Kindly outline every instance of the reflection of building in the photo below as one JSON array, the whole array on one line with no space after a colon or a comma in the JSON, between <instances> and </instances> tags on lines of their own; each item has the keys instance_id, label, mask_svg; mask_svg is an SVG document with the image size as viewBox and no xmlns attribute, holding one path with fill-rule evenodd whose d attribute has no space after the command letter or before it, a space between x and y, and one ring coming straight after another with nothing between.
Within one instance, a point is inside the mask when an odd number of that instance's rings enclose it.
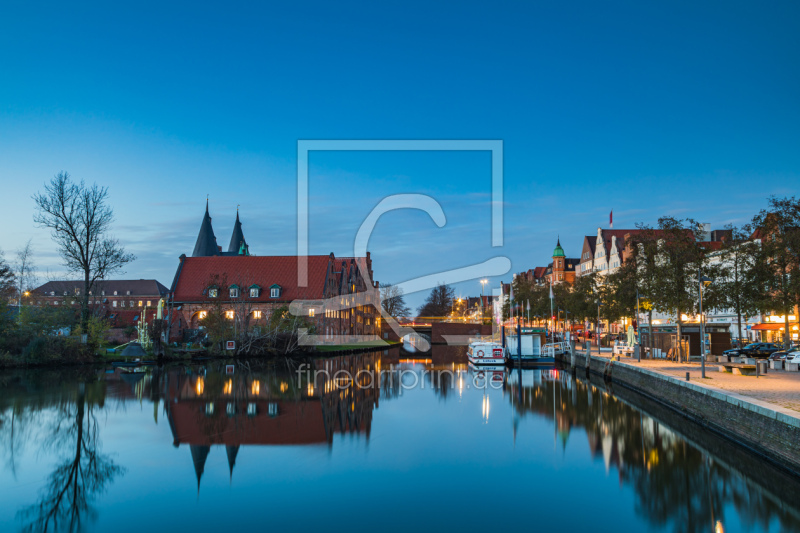
<instances>
[{"instance_id":1,"label":"reflection of building","mask_svg":"<svg viewBox=\"0 0 800 533\"><path fill-rule=\"evenodd\" d=\"M217 245L207 207L192 256L181 255L180 260L171 289L173 307L178 310L172 318L174 338L180 337L185 329L198 329L201 320L214 306L221 307L227 318L236 319L241 323L251 326L267 323L274 312L296 301L303 301L302 310L303 318L317 327L317 335L331 337L335 335L375 335L379 315L377 307L379 303L378 283L373 281L372 262L369 252L363 257L336 258L334 254L306 256L306 282L300 282L298 270L300 266L297 256L252 256L245 241L238 213L230 245L226 253Z\"/></svg>"},{"instance_id":2,"label":"reflection of building","mask_svg":"<svg viewBox=\"0 0 800 533\"><path fill-rule=\"evenodd\" d=\"M242 373L226 374L210 371L196 375L171 374L167 389L167 397L164 403L175 446L189 444L199 486L207 458L213 446L225 446L231 476L240 445L332 445L334 434L357 433L369 438L373 410L379 403L380 381L368 382L360 375L360 383L345 379L344 375L355 376L362 370L374 369L379 363L375 354L326 359L310 379L297 383L297 373L282 376Z\"/></svg>"}]
</instances>

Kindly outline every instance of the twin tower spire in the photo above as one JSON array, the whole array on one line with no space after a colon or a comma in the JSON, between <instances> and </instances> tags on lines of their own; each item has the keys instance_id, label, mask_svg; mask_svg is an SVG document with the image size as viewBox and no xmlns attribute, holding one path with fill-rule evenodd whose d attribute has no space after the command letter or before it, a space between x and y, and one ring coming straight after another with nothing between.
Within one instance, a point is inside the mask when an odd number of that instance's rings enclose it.
<instances>
[{"instance_id":1,"label":"twin tower spire","mask_svg":"<svg viewBox=\"0 0 800 533\"><path fill-rule=\"evenodd\" d=\"M244 237L237 207L236 219L230 243L227 251L223 252L221 247L217 243L208 209L208 199L205 212L192 256L193 257L222 256L245 255L249 255L249 248Z\"/></svg>"}]
</instances>

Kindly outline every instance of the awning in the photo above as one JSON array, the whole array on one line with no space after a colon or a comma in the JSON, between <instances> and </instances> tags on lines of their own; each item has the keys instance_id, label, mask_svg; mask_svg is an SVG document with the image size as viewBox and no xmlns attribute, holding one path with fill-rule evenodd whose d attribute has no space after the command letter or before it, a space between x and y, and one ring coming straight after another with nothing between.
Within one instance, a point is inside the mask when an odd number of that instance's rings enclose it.
<instances>
[{"instance_id":1,"label":"awning","mask_svg":"<svg viewBox=\"0 0 800 533\"><path fill-rule=\"evenodd\" d=\"M778 331L784 328L785 324L781 323L763 323L752 326L751 330L772 331ZM789 324L790 330L796 331L795 327L796 328L798 325L797 321Z\"/></svg>"}]
</instances>

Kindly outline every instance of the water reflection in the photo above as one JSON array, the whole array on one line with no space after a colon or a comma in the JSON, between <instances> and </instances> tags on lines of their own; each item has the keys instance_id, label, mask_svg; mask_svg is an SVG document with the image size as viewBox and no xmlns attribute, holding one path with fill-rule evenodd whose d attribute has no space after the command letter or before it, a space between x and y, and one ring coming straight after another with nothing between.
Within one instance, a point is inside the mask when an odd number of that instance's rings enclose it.
<instances>
[{"instance_id":1,"label":"water reflection","mask_svg":"<svg viewBox=\"0 0 800 533\"><path fill-rule=\"evenodd\" d=\"M33 389L33 396L25 399L15 395L7 396L2 406L2 442L6 445L7 465L16 474L16 456L20 448L26 445L35 434L42 448L59 456L56 466L47 478L36 502L20 509L17 515L23 531L45 531L52 530L79 531L85 519L93 519L97 514L93 502L116 477L124 473L124 469L118 465L106 454L100 452L99 426L95 409L104 407L105 389L102 383L78 381L74 389L58 388L53 392L42 393L39 386L48 384L45 379L43 383L18 382L11 384Z\"/></svg>"},{"instance_id":2,"label":"water reflection","mask_svg":"<svg viewBox=\"0 0 800 533\"><path fill-rule=\"evenodd\" d=\"M515 411L515 432L522 418L530 414L553 420L554 440L565 450L573 430L579 427L586 436L592 456L603 461L607 473L616 470L620 485L630 485L636 493L636 512L654 524L679 532L707 532L722 529L730 512L737 513L737 520L749 528L767 530L777 521L780 531L800 531L800 512L788 494L798 494L798 482L761 465L761 476L768 484L757 485L730 465L756 461L743 451L701 431L694 425L684 422L687 433L676 431L611 394L600 385L577 379L566 371L555 369L510 371L506 393ZM727 457L716 458L698 445L691 445L687 435L702 435L709 446L725 448Z\"/></svg>"},{"instance_id":3,"label":"water reflection","mask_svg":"<svg viewBox=\"0 0 800 533\"><path fill-rule=\"evenodd\" d=\"M514 475L526 486L549 477L547 490L563 500L565 530L572 529L575 500L585 497L610 507L618 497L649 530L713 532L719 523L727 531L800 531L800 513L791 496L800 493L797 480L787 479L741 450L671 413L645 403L622 390L611 391L556 368L533 370L470 367L462 347L435 346L424 354L395 349L367 354L305 361L282 364L214 363L126 371L120 369L49 372L23 371L0 375L0 449L3 465L0 487L20 488L35 482L36 493L2 493L9 513L0 515L0 530L5 522L26 531L91 529L105 512L103 492L116 494L129 480L128 472L171 486L175 496L153 493L145 483L136 494L148 505L163 497L178 515L194 508L179 499L182 489L191 494L191 505L199 505L194 492L219 500L218 486L235 487L243 480L255 496L304 500L306 493L325 483L326 462L304 471L311 483L295 488L290 482L306 458L321 455L343 467L334 487L352 477L372 487L374 478L358 478L359 472L379 475L385 494L323 492L314 503L362 501L366 514L386 503L387 497L408 494L403 475L385 467L415 449L419 453L403 469L432 458L426 468L412 471L421 491L432 479L453 480L453 485L441 485L460 503L471 486L493 484L515 505L521 502L545 512L540 501L515 500ZM254 481L247 474L266 465L274 475L275 456L295 461L277 486L270 486L268 479ZM161 450L172 450L160 471L136 468ZM133 439L156 434L157 441L142 440L146 449L139 455L124 454ZM444 468L437 477L436 462L446 462L448 455L456 456L457 471ZM571 466L571 470L551 470L542 456ZM32 482L28 473L39 461L48 469ZM487 446L493 457L478 457L470 447ZM207 528L199 515L186 523L186 528ZM621 524L615 530L634 531L634 524ZM618 495L607 489L615 485L626 488ZM601 475L584 462L590 457ZM110 452L100 450L103 435ZM237 520L253 524L256 516ZM518 450L537 450L532 457ZM384 461L369 462L371 453ZM545 450L535 446L544 437Z\"/></svg>"}]
</instances>

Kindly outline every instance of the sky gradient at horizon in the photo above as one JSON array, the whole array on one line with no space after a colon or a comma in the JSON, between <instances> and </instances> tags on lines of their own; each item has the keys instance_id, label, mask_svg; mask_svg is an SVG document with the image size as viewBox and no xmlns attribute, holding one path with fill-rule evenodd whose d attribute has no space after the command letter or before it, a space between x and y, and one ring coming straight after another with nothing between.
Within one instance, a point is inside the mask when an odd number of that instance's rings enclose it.
<instances>
[{"instance_id":1,"label":"sky gradient at horizon","mask_svg":"<svg viewBox=\"0 0 800 533\"><path fill-rule=\"evenodd\" d=\"M13 250L32 237L40 269L58 276L59 261L47 232L34 227L32 195L59 170L109 187L117 220L113 232L138 258L123 277L155 278L169 286L181 253L191 254L208 194L219 244L227 246L238 204L252 253L261 255L294 253L296 233L296 160L298 139L501 139L504 147L505 247L493 250L489 240L490 163L487 153L317 153L310 158L311 253L351 254L355 230L383 195L401 192L429 193L443 205L449 223L439 230L421 213L394 213L381 220L370 243L378 281L397 282L505 255L512 260L512 273L548 263L558 235L568 256L578 258L583 237L606 225L612 208L616 229L655 222L660 215L689 216L717 227L746 221L766 204L767 196L798 194L800 178L800 5L792 2L756 3L521 3L297 3L276 5L142 2L134 6L13 4L4 6L0 26L0 174L6 195L0 248L10 260ZM480 293L478 281L458 285L461 295ZM416 306L425 295L408 298Z\"/></svg>"}]
</instances>

